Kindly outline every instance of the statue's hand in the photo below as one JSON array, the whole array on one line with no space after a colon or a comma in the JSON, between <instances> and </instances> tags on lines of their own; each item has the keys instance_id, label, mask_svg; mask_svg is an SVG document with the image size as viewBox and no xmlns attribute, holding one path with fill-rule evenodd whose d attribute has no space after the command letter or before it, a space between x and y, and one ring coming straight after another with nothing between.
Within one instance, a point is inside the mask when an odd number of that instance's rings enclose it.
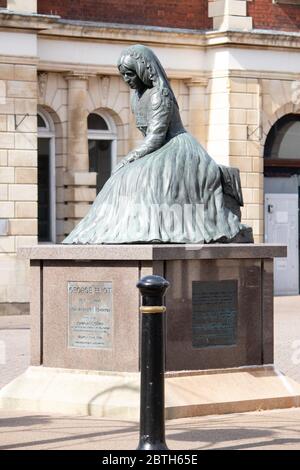
<instances>
[{"instance_id":1,"label":"statue's hand","mask_svg":"<svg viewBox=\"0 0 300 470\"><path fill-rule=\"evenodd\" d=\"M124 166L134 161L138 158L139 158L135 152L133 151L132 151L117 165L112 174L116 173L116 172Z\"/></svg>"},{"instance_id":2,"label":"statue's hand","mask_svg":"<svg viewBox=\"0 0 300 470\"><path fill-rule=\"evenodd\" d=\"M124 163L125 165L132 162L138 158L136 152L134 151L130 152L124 159Z\"/></svg>"}]
</instances>

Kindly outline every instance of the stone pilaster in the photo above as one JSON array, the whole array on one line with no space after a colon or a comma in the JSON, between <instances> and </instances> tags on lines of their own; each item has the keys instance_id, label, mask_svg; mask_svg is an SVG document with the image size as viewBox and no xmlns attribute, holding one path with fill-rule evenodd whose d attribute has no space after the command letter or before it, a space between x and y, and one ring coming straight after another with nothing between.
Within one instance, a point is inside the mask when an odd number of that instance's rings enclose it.
<instances>
[{"instance_id":1,"label":"stone pilaster","mask_svg":"<svg viewBox=\"0 0 300 470\"><path fill-rule=\"evenodd\" d=\"M229 141L228 137L229 119L229 106L230 108L228 89L229 86L227 73L225 72L210 78L207 87L207 104L206 127L206 148L208 152L219 164L228 165L229 163Z\"/></svg>"},{"instance_id":2,"label":"stone pilaster","mask_svg":"<svg viewBox=\"0 0 300 470\"><path fill-rule=\"evenodd\" d=\"M253 78L248 78L246 74L229 73L211 78L207 90L207 138L206 147L210 155L220 164L227 165L239 168L245 205L242 209L242 221L252 226L255 240L257 242L261 242L263 237L263 160L262 156L260 116L261 112L260 91L259 79Z\"/></svg>"},{"instance_id":3,"label":"stone pilaster","mask_svg":"<svg viewBox=\"0 0 300 470\"><path fill-rule=\"evenodd\" d=\"M261 101L260 97L261 93L259 79L235 76L229 78L229 103L230 101L228 134L229 140L229 165L240 168L244 202L244 206L242 209L242 217L244 222L253 227L254 238L256 242L263 242L263 212L264 208L263 191L263 152L261 144Z\"/></svg>"},{"instance_id":4,"label":"stone pilaster","mask_svg":"<svg viewBox=\"0 0 300 470\"><path fill-rule=\"evenodd\" d=\"M0 217L2 221L0 235L0 314L23 313L28 311L28 270L27 262L18 258L15 253L19 246L36 244L38 227L37 218L37 124L36 116L37 106L36 79L37 73L35 64L22 64L19 58L15 59L15 63L5 63L1 57L0 64L0 194Z\"/></svg>"},{"instance_id":5,"label":"stone pilaster","mask_svg":"<svg viewBox=\"0 0 300 470\"><path fill-rule=\"evenodd\" d=\"M88 90L88 75L69 74L65 77L68 82L68 143L67 170L64 177L64 184L65 190L64 199L66 203L65 210L64 235L68 234L88 211L91 203L93 202L96 196L96 173L89 173L88 136L87 120L88 112L87 108Z\"/></svg>"},{"instance_id":6,"label":"stone pilaster","mask_svg":"<svg viewBox=\"0 0 300 470\"><path fill-rule=\"evenodd\" d=\"M87 104L88 76L85 75L69 74L65 77L68 82L68 159L67 163L69 171L76 172L88 171L89 167L88 154L87 125Z\"/></svg>"},{"instance_id":7,"label":"stone pilaster","mask_svg":"<svg viewBox=\"0 0 300 470\"><path fill-rule=\"evenodd\" d=\"M188 119L189 125L189 131L202 145L206 146L206 89L208 82L205 78L195 78L190 80L186 81L186 85L188 86L189 90L189 115Z\"/></svg>"}]
</instances>

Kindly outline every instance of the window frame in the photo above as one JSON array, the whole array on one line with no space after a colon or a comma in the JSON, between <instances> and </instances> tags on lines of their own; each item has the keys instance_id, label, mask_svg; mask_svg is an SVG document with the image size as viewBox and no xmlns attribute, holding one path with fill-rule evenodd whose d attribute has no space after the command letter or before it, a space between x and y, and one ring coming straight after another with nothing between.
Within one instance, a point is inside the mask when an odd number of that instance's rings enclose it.
<instances>
[{"instance_id":1,"label":"window frame","mask_svg":"<svg viewBox=\"0 0 300 470\"><path fill-rule=\"evenodd\" d=\"M40 115L44 121L47 127L38 127L37 131L37 135L38 139L41 138L49 139L49 174L50 206L50 238L49 242L38 242L41 243L56 243L56 176L55 153L55 130L53 121L49 113L45 109L38 108L37 115Z\"/></svg>"},{"instance_id":2,"label":"window frame","mask_svg":"<svg viewBox=\"0 0 300 470\"><path fill-rule=\"evenodd\" d=\"M107 124L108 130L96 130L88 129L87 133L88 135L88 140L111 140L111 167L113 171L117 163L117 130L114 121L109 114L103 111L99 111L95 110L88 114L96 114L100 116Z\"/></svg>"}]
</instances>

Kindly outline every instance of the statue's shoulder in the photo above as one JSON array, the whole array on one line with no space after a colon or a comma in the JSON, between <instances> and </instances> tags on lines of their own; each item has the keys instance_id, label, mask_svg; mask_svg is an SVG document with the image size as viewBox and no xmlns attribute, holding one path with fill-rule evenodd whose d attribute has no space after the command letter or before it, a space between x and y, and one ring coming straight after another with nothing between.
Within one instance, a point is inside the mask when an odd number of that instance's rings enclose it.
<instances>
[{"instance_id":1,"label":"statue's shoulder","mask_svg":"<svg viewBox=\"0 0 300 470\"><path fill-rule=\"evenodd\" d=\"M150 94L151 107L154 111L160 108L161 107L165 107L170 108L171 104L171 95L169 90L165 87L161 89L155 87L155 88L151 89L149 96Z\"/></svg>"}]
</instances>

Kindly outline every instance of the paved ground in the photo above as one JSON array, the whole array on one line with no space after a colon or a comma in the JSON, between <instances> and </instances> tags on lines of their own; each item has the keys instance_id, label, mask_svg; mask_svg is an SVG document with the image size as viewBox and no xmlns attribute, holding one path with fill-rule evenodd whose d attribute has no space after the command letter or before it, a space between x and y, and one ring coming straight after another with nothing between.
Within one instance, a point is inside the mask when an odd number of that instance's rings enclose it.
<instances>
[{"instance_id":1,"label":"paved ground","mask_svg":"<svg viewBox=\"0 0 300 470\"><path fill-rule=\"evenodd\" d=\"M1 317L0 315L0 388L7 383L8 383L24 371L25 371L29 364L29 344L30 338L29 321L27 316L17 316Z\"/></svg>"},{"instance_id":2,"label":"paved ground","mask_svg":"<svg viewBox=\"0 0 300 470\"><path fill-rule=\"evenodd\" d=\"M281 410L174 420L167 422L167 439L170 449L300 449L300 408L290 410ZM138 441L138 423L85 417L76 417L52 416L22 412L0 412L0 450L9 449L119 449L134 449ZM282 372L300 382L300 296L296 297L281 297L275 299L275 364ZM0 317L0 387L7 383L26 369L29 362L29 325L27 317Z\"/></svg>"},{"instance_id":3,"label":"paved ground","mask_svg":"<svg viewBox=\"0 0 300 470\"><path fill-rule=\"evenodd\" d=\"M293 296L289 297L276 297L275 302L274 340L274 354L275 364L278 369L285 374L300 383L300 296Z\"/></svg>"},{"instance_id":4,"label":"paved ground","mask_svg":"<svg viewBox=\"0 0 300 470\"><path fill-rule=\"evenodd\" d=\"M300 408L282 411L268 411L257 413L249 413L174 420L166 422L166 439L169 448L173 450L240 449L263 449L300 450ZM28 413L1 412L0 423L0 450L39 450L43 449L56 450L134 450L138 443L138 424L135 422L99 419L91 417L73 417L51 416Z\"/></svg>"}]
</instances>

